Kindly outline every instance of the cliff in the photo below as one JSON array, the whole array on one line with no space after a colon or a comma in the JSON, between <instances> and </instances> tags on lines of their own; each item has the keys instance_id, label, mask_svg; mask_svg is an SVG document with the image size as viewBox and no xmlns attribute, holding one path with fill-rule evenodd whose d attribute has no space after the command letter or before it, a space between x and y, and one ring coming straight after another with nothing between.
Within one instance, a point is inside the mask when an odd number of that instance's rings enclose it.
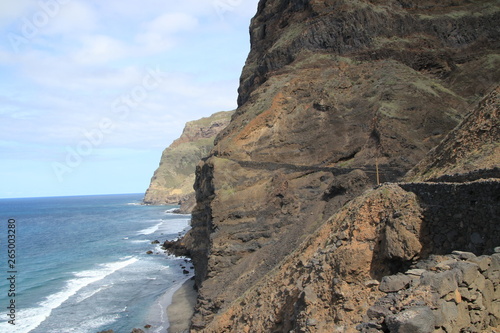
<instances>
[{"instance_id":1,"label":"cliff","mask_svg":"<svg viewBox=\"0 0 500 333\"><path fill-rule=\"evenodd\" d=\"M478 179L471 182L444 182L388 183L368 190L344 206L324 223L275 267L223 310L219 312L203 332L457 332L497 332L490 327L500 327L500 247L500 212L499 198L500 178ZM464 122L443 141L443 145L466 132L473 138L482 134L486 127L476 127L486 119L492 119L493 140L499 143L500 137L497 131L500 119L492 117L498 112L500 101L497 87ZM475 142L477 151L486 151L490 144L489 140ZM486 175L495 170L486 163L477 167ZM447 153L436 155L436 149L428 155L444 161Z\"/></svg>"},{"instance_id":2,"label":"cliff","mask_svg":"<svg viewBox=\"0 0 500 333\"><path fill-rule=\"evenodd\" d=\"M476 257L472 252L456 252L456 262L450 262L446 256L432 256L426 261L418 261L419 253L430 244L419 239L419 234L425 226L428 216L419 202L420 194L430 191L427 184L415 185L421 192L406 191L404 185L385 185L353 200L324 224L274 269L217 315L204 331L211 332L428 332L459 332L463 329L474 327L473 332L485 332L490 323L496 327L500 316L498 299L494 295L499 286L500 254ZM388 330L391 320L415 310L425 311L424 323L416 326L428 328L421 330ZM488 190L479 196L477 209L495 207L494 193L500 189L498 180L494 187L489 183L462 185L463 190ZM488 219L478 219L477 223L485 223L486 227L469 224L470 220L463 218L463 229L457 230L457 235L471 229L485 235L499 226ZM435 237L446 237L454 227L454 220L430 230ZM463 259L477 258L464 284ZM450 207L458 214L465 212L471 206L466 201L457 200L457 204ZM455 246L459 248L474 245L471 239L464 239L463 243L458 242ZM441 194L450 196L456 188L444 186ZM484 260L481 270L491 281L479 276L479 263ZM433 243L445 253L450 250ZM460 309L460 318L457 318L457 305ZM496 204L496 216L500 213ZM477 277L479 283L472 285ZM454 301L463 296L463 301ZM446 331L440 329L447 326Z\"/></svg>"},{"instance_id":3,"label":"cliff","mask_svg":"<svg viewBox=\"0 0 500 333\"><path fill-rule=\"evenodd\" d=\"M389 185L364 193L378 183L398 181L455 127L500 78L499 30L500 8L497 1L372 1L261 0L250 28L251 50L241 76L237 109L229 125L217 136L213 150L197 167L195 184L197 204L193 211L192 228L183 241L192 256L199 295L191 330L213 332L310 332L354 331L366 311L382 292L373 289L374 282L410 267L414 260L441 250L430 246L440 243L433 233L419 234L435 217L426 218L433 204L425 200L430 185ZM456 234L442 251L467 250L481 254L492 251L493 241L483 242L480 247L469 247L470 240L458 241ZM473 193L493 193L496 182L473 186ZM465 191L442 185L442 197ZM495 199L488 196L476 207L491 207ZM478 227L465 225L460 231L479 233ZM493 222L498 224L498 212L492 211ZM443 237L445 226L438 232Z\"/></svg>"},{"instance_id":4,"label":"cliff","mask_svg":"<svg viewBox=\"0 0 500 333\"><path fill-rule=\"evenodd\" d=\"M500 121L499 102L500 88L496 87L486 99L482 101L478 110L469 114L463 122L449 134L447 138L428 154L405 178L410 181L436 181L440 180L447 181L461 181L492 177L500 178Z\"/></svg>"},{"instance_id":5,"label":"cliff","mask_svg":"<svg viewBox=\"0 0 500 333\"><path fill-rule=\"evenodd\" d=\"M208 117L193 121L188 122L185 126L182 135L163 151L159 165L152 178L150 185L145 194L143 202L146 204L178 204L185 201L194 196L193 184L194 184L196 166L200 159L206 156L212 150L215 136L228 124L233 111L219 112Z\"/></svg>"}]
</instances>

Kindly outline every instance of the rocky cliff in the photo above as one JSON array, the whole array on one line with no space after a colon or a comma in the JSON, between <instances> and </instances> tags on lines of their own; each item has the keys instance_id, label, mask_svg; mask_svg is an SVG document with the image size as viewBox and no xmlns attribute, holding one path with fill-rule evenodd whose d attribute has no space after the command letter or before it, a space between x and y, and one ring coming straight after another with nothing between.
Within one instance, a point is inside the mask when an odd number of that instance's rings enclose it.
<instances>
[{"instance_id":1,"label":"rocky cliff","mask_svg":"<svg viewBox=\"0 0 500 333\"><path fill-rule=\"evenodd\" d=\"M401 185L389 185L364 193L379 182L398 181L454 128L500 78L500 33L499 29L500 7L497 1L369 1L261 0L250 29L252 48L242 74L237 109L230 123L216 138L214 149L197 167L195 184L197 204L193 212L192 229L184 239L193 259L199 295L191 330L213 332L311 332L354 331L368 308L383 293L373 287L382 277L404 271L420 256L429 256L429 244L441 244L434 234L419 234L433 218L425 219L433 204L424 200L427 183L412 189ZM493 241L483 242L480 249L467 247L471 240L458 242L459 236L451 237L449 250L492 251ZM490 207L495 199L487 198L476 207ZM464 223L463 232L480 232ZM454 187L445 187L442 193L455 193ZM495 210L492 220L498 224L498 214ZM484 191L476 187L473 194Z\"/></svg>"},{"instance_id":2,"label":"rocky cliff","mask_svg":"<svg viewBox=\"0 0 500 333\"><path fill-rule=\"evenodd\" d=\"M500 326L500 248L494 248L500 243L500 178L481 179L480 173L487 178L497 167L477 164L476 181L430 182L386 184L370 189L347 204L324 223L275 267L216 316L204 331L211 332L456 332L496 332L490 328ZM475 143L475 151L490 151L491 140L474 140L479 135L484 135L496 142L500 141L498 130L500 119L494 116L500 108L499 89L497 87L461 125L448 136L438 148L445 146L455 137L464 137L465 143L472 142L463 135L467 132ZM440 148L429 153L440 162L447 158L446 149ZM489 119L490 126L477 126ZM414 174L422 167L422 163L409 174ZM436 155L438 149L442 154Z\"/></svg>"},{"instance_id":3,"label":"rocky cliff","mask_svg":"<svg viewBox=\"0 0 500 333\"><path fill-rule=\"evenodd\" d=\"M433 180L456 181L474 180L480 178L500 177L500 118L499 103L500 88L496 87L487 98L482 101L478 109L467 116L461 124L449 134L447 138L434 149L406 176L406 180L413 181Z\"/></svg>"},{"instance_id":4,"label":"rocky cliff","mask_svg":"<svg viewBox=\"0 0 500 333\"><path fill-rule=\"evenodd\" d=\"M143 202L146 204L177 204L194 196L193 182L194 184L196 166L200 159L206 156L210 152L213 147L213 142L216 136L228 123L233 112L228 110L227 112L219 112L208 117L193 121L188 122L185 126L182 135L163 151L159 166L152 177L150 185L145 194Z\"/></svg>"}]
</instances>

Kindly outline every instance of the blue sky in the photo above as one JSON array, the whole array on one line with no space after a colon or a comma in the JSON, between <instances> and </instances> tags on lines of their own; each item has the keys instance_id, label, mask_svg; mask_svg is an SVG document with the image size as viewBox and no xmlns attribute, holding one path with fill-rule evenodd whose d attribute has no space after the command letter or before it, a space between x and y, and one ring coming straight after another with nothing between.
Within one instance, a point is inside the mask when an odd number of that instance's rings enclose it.
<instances>
[{"instance_id":1,"label":"blue sky","mask_svg":"<svg viewBox=\"0 0 500 333\"><path fill-rule=\"evenodd\" d=\"M7 0L0 3L0 198L97 194L132 193L144 192L159 161L162 150L180 135L186 122L236 107L237 90L240 73L249 50L248 25L257 8L257 0L190 0L176 1L154 0Z\"/></svg>"}]
</instances>

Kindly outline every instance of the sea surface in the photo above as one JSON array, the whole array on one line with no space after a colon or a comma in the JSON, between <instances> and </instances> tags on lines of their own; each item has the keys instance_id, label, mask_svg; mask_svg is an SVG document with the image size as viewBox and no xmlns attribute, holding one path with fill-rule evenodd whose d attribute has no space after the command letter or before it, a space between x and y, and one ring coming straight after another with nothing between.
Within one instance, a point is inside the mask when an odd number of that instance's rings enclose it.
<instances>
[{"instance_id":1,"label":"sea surface","mask_svg":"<svg viewBox=\"0 0 500 333\"><path fill-rule=\"evenodd\" d=\"M134 328L143 328L147 323L153 327L146 332L165 332L168 325L165 309L169 294L190 276L183 274L183 269L192 271L191 265L184 259L169 256L163 252L158 244L151 244L155 240L163 241L174 239L189 228L190 215L181 215L168 213L173 206L141 206L142 194L120 195L8 199L0 199L0 332L31 333L84 333L112 329L117 333L129 333ZM8 258L9 245L14 251L15 258ZM7 238L14 233L10 230L15 230L15 240ZM15 317L14 325L7 321L12 320L12 313ZM9 229L9 219L15 219ZM14 314L12 307L12 300L15 307Z\"/></svg>"}]
</instances>

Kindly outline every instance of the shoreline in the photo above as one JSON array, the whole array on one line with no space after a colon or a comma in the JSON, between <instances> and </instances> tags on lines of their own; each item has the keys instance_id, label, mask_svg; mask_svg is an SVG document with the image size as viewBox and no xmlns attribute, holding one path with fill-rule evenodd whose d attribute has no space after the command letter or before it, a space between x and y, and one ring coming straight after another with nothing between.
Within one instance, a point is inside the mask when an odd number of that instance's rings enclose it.
<instances>
[{"instance_id":1,"label":"shoreline","mask_svg":"<svg viewBox=\"0 0 500 333\"><path fill-rule=\"evenodd\" d=\"M190 276L182 279L177 282L160 296L158 297L156 302L151 306L145 319L144 324L153 325L148 332L157 333L166 333L171 332L170 329L172 325L172 320L173 322L190 320L190 317L186 319L182 311L178 316L176 312L169 313L169 308L173 306L176 307L173 304L178 302L179 296L182 292L183 288L188 288L185 286L189 286L189 281L192 281ZM197 293L193 290L195 292L194 301L196 301ZM180 302L183 303L182 296ZM192 312L194 308L193 304L193 307Z\"/></svg>"},{"instance_id":2,"label":"shoreline","mask_svg":"<svg viewBox=\"0 0 500 333\"><path fill-rule=\"evenodd\" d=\"M169 302L166 309L166 313L168 326L167 333L183 333L189 331L190 321L194 312L194 308L196 304L197 292L194 288L194 281L191 276L182 282L169 297Z\"/></svg>"}]
</instances>

